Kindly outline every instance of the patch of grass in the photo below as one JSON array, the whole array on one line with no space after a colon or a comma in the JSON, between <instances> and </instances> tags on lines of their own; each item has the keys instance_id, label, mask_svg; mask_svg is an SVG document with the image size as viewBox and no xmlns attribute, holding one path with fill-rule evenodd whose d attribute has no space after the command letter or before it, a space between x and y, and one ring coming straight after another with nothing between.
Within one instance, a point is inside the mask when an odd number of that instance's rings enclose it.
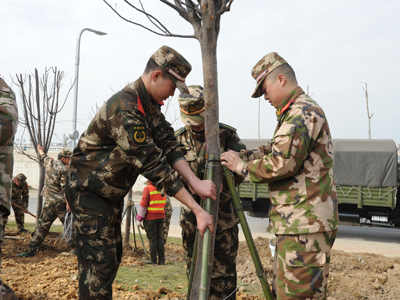
<instances>
[{"instance_id":1,"label":"patch of grass","mask_svg":"<svg viewBox=\"0 0 400 300\"><path fill-rule=\"evenodd\" d=\"M184 262L175 262L173 263L168 263L165 265L148 265L137 267L124 266L120 267L115 282L127 289L133 291L132 286L134 285L138 285L140 289L150 289L158 292L159 287L164 287L179 293L187 293L187 282L185 264Z\"/></svg>"},{"instance_id":2,"label":"patch of grass","mask_svg":"<svg viewBox=\"0 0 400 300\"><path fill-rule=\"evenodd\" d=\"M184 262L178 262L168 263L162 266L156 265L132 266L121 266L118 271L115 282L127 290L133 291L132 286L138 285L140 289L150 289L157 292L159 287L164 287L181 294L187 293L186 263ZM257 294L262 295L262 287L257 283L246 283L241 285L246 289L243 293L252 295ZM168 237L167 243L171 244L182 245L182 239L177 237ZM61 225L52 225L49 232L63 232L63 226ZM26 229L32 232L35 230L36 224L34 223L25 223L25 229ZM5 227L8 228L17 230L17 226L15 221L9 221ZM135 237L140 248L142 247L140 237L136 232ZM144 242L148 242L147 237L144 230L142 230L142 237ZM131 232L130 236L130 240L133 240L133 235ZM238 287L241 282L238 280ZM175 287L180 287L176 289Z\"/></svg>"},{"instance_id":3,"label":"patch of grass","mask_svg":"<svg viewBox=\"0 0 400 300\"><path fill-rule=\"evenodd\" d=\"M178 237L168 237L167 239L167 243L173 243L177 245L182 245L182 239ZM141 233L142 237L144 242L147 242L148 240L144 230L142 230ZM135 233L136 243L141 243L141 241L139 233ZM131 232L130 236L130 240L133 240L133 235ZM122 234L123 236L125 235L123 234Z\"/></svg>"},{"instance_id":4,"label":"patch of grass","mask_svg":"<svg viewBox=\"0 0 400 300\"><path fill-rule=\"evenodd\" d=\"M63 232L63 226L61 225L55 225L53 224L50 229L50 232ZM36 226L36 224L34 223L26 223L25 221L24 226L24 228L32 232L35 230ZM10 229L14 229L17 230L17 226L15 221L8 221L6 227L6 228Z\"/></svg>"}]
</instances>

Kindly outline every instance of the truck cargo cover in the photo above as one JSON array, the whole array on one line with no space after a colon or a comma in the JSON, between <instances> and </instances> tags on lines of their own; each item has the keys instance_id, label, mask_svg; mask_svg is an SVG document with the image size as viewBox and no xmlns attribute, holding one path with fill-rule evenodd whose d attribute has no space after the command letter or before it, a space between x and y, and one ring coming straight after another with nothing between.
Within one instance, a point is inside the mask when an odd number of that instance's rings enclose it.
<instances>
[{"instance_id":1,"label":"truck cargo cover","mask_svg":"<svg viewBox=\"0 0 400 300\"><path fill-rule=\"evenodd\" d=\"M397 151L396 146L393 140L369 140L333 139L334 151L334 177L337 185L356 185L372 187L392 187L397 185Z\"/></svg>"}]
</instances>

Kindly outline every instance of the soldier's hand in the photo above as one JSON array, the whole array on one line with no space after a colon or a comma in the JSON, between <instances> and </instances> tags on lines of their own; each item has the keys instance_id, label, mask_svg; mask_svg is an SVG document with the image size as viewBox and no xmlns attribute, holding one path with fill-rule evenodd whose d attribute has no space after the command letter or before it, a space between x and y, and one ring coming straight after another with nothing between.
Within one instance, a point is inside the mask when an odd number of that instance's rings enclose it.
<instances>
[{"instance_id":1,"label":"soldier's hand","mask_svg":"<svg viewBox=\"0 0 400 300\"><path fill-rule=\"evenodd\" d=\"M28 213L28 209L23 209L24 213Z\"/></svg>"},{"instance_id":2,"label":"soldier's hand","mask_svg":"<svg viewBox=\"0 0 400 300\"><path fill-rule=\"evenodd\" d=\"M221 164L225 166L229 169L234 172L236 172L236 167L237 165L241 160L239 156L239 153L231 150L228 151L221 154Z\"/></svg>"},{"instance_id":3,"label":"soldier's hand","mask_svg":"<svg viewBox=\"0 0 400 300\"><path fill-rule=\"evenodd\" d=\"M204 210L203 210L196 214L197 223L197 227L202 238L204 234L204 233L207 228L207 226L210 230L212 234L214 230L214 224L213 226L214 221L213 216L208 213Z\"/></svg>"},{"instance_id":4,"label":"soldier's hand","mask_svg":"<svg viewBox=\"0 0 400 300\"><path fill-rule=\"evenodd\" d=\"M192 194L196 194L195 190L193 188L190 184L189 182L188 184L189 190L190 190Z\"/></svg>"},{"instance_id":5,"label":"soldier's hand","mask_svg":"<svg viewBox=\"0 0 400 300\"><path fill-rule=\"evenodd\" d=\"M37 150L38 151L40 155L44 154L44 147L39 144L38 143Z\"/></svg>"},{"instance_id":6,"label":"soldier's hand","mask_svg":"<svg viewBox=\"0 0 400 300\"><path fill-rule=\"evenodd\" d=\"M71 209L68 202L66 200L66 208L67 212L71 212Z\"/></svg>"},{"instance_id":7,"label":"soldier's hand","mask_svg":"<svg viewBox=\"0 0 400 300\"><path fill-rule=\"evenodd\" d=\"M214 182L210 180L198 180L191 186L194 191L200 198L205 199L208 197L212 199L212 200L216 200L216 187Z\"/></svg>"}]
</instances>

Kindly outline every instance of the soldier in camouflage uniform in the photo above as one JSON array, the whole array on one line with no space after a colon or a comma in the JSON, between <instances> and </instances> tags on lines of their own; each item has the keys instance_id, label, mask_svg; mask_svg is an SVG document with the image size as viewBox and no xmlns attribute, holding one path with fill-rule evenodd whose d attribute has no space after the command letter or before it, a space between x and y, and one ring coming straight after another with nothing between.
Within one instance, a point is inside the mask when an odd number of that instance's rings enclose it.
<instances>
[{"instance_id":1,"label":"soldier in camouflage uniform","mask_svg":"<svg viewBox=\"0 0 400 300\"><path fill-rule=\"evenodd\" d=\"M30 231L24 229L24 221L25 213L29 212L27 210L29 203L29 190L27 180L26 182L27 177L22 173L20 173L13 179L12 184L12 200L11 204L13 209L18 231L20 233L25 233ZM4 221L4 228L8 221L8 217L6 217ZM23 208L22 209L13 204L14 203Z\"/></svg>"},{"instance_id":2,"label":"soldier in camouflage uniform","mask_svg":"<svg viewBox=\"0 0 400 300\"><path fill-rule=\"evenodd\" d=\"M57 160L52 159L46 153L45 155L43 146L38 145L37 149L40 156L40 160L45 169L45 185L41 193L42 196L46 197L46 200L38 221L38 225L32 238L30 241L30 245L29 250L18 254L19 257L33 257L43 242L49 231L52 224L58 217L63 224L64 224L66 212L66 202L64 197L65 185L65 179L71 154L70 150L63 149L59 152Z\"/></svg>"},{"instance_id":3,"label":"soldier in camouflage uniform","mask_svg":"<svg viewBox=\"0 0 400 300\"><path fill-rule=\"evenodd\" d=\"M166 244L169 232L170 222L172 217L173 209L171 202L171 201L168 195L166 195L166 204L164 208L165 214L165 215L163 223L163 228L162 230L164 245Z\"/></svg>"},{"instance_id":4,"label":"soldier in camouflage uniform","mask_svg":"<svg viewBox=\"0 0 400 300\"><path fill-rule=\"evenodd\" d=\"M233 203L226 180L224 179L220 199L218 211L218 217L215 241L214 257L209 299L236 299L236 292L235 292L237 280L236 267L236 259L238 247L238 226L239 220L235 212ZM204 178L205 168L207 158L205 136L204 107L204 89L200 86L188 86L190 94L180 94L178 99L180 107L181 119L185 126L175 133L178 142L182 144L187 150L185 157L191 168L198 178ZM180 223L182 230L182 242L185 253L188 279L190 271L196 232L196 220L194 214L186 206L181 207ZM234 128L224 124L220 123L219 137L220 141L221 153L230 149L237 151L245 149L245 145L241 141ZM237 185L242 181L242 177L237 177ZM200 202L200 198L193 194L196 201ZM187 188L187 182L183 181Z\"/></svg>"},{"instance_id":5,"label":"soldier in camouflage uniform","mask_svg":"<svg viewBox=\"0 0 400 300\"><path fill-rule=\"evenodd\" d=\"M338 215L338 205L333 175L333 146L327 119L321 107L299 87L293 70L281 56L274 52L263 57L252 69L252 75L258 83L252 97L264 96L276 110L278 122L272 141L268 144L252 150L243 151L239 154L231 151L221 155L222 164L241 175L249 181L268 183L271 203L269 231L277 236L276 254L274 265L275 282L274 289L277 299L326 299L330 260L330 251L335 240L339 224Z\"/></svg>"},{"instance_id":6,"label":"soldier in camouflage uniform","mask_svg":"<svg viewBox=\"0 0 400 300\"><path fill-rule=\"evenodd\" d=\"M67 201L74 215L74 224L76 231L77 253L79 268L79 299L112 299L112 283L116 275L121 260L122 252L121 221L124 198L135 182L139 174L148 178L161 193L173 196L196 212L199 230L202 234L208 226L213 231L213 218L197 204L176 176L174 170L179 172L202 198L209 197L216 200L216 189L213 181L202 181L196 178L186 162L174 135L174 131L161 112L161 106L167 98L174 95L175 89L186 90L185 79L192 67L180 54L170 47L163 46L152 55L142 76L111 97L99 110L87 129L81 136L72 156L67 177L66 192Z\"/></svg>"},{"instance_id":7,"label":"soldier in camouflage uniform","mask_svg":"<svg viewBox=\"0 0 400 300\"><path fill-rule=\"evenodd\" d=\"M4 241L4 220L10 213L12 190L13 153L13 142L15 134L17 130L18 120L18 113L15 95L8 85L0 78L0 147L0 225L0 268L1 266L1 248ZM7 300L13 300L17 298L12 290L0 280L0 299Z\"/></svg>"}]
</instances>

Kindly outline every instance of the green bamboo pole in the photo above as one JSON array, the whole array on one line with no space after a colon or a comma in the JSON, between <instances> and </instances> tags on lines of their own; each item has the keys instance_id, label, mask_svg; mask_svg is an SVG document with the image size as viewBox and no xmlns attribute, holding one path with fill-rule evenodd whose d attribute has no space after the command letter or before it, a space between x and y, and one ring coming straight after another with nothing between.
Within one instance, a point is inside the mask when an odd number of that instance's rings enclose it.
<instances>
[{"instance_id":1,"label":"green bamboo pole","mask_svg":"<svg viewBox=\"0 0 400 300\"><path fill-rule=\"evenodd\" d=\"M199 235L199 231L197 229L196 233L193 251L191 263L191 267L190 269L188 285L187 296L187 300L189 300L190 299L191 291L192 286L194 277L196 261L197 261L197 248Z\"/></svg>"},{"instance_id":2,"label":"green bamboo pole","mask_svg":"<svg viewBox=\"0 0 400 300\"><path fill-rule=\"evenodd\" d=\"M135 249L137 249L136 237L135 228L135 211L133 208L131 211L132 216L131 220L132 219L133 236L134 241ZM134 208L134 205L133 206Z\"/></svg>"},{"instance_id":3,"label":"green bamboo pole","mask_svg":"<svg viewBox=\"0 0 400 300\"><path fill-rule=\"evenodd\" d=\"M140 228L138 226L138 230L139 234L143 247L146 258L147 259L149 259L147 254L143 239L142 237ZM137 210L136 212L136 208L137 207L133 206L134 216L134 220L136 220Z\"/></svg>"},{"instance_id":4,"label":"green bamboo pole","mask_svg":"<svg viewBox=\"0 0 400 300\"><path fill-rule=\"evenodd\" d=\"M259 279L264 293L265 299L270 300L274 300L270 289L264 277L264 272L263 267L253 240L242 206L236 191L234 183L231 178L229 169L224 166L224 174L226 178L233 201L235 208L236 213L239 219L249 249L256 269L257 275Z\"/></svg>"},{"instance_id":5,"label":"green bamboo pole","mask_svg":"<svg viewBox=\"0 0 400 300\"><path fill-rule=\"evenodd\" d=\"M211 235L209 228L206 228L204 235L203 242L202 260L201 271L201 277L199 289L199 300L206 300L208 296L207 293L207 282L209 255L209 251ZM213 179L213 165L206 169L206 179L211 180ZM206 198L205 208L206 212L210 212L211 202L211 198ZM209 155L209 161L214 161L214 155Z\"/></svg>"}]
</instances>

